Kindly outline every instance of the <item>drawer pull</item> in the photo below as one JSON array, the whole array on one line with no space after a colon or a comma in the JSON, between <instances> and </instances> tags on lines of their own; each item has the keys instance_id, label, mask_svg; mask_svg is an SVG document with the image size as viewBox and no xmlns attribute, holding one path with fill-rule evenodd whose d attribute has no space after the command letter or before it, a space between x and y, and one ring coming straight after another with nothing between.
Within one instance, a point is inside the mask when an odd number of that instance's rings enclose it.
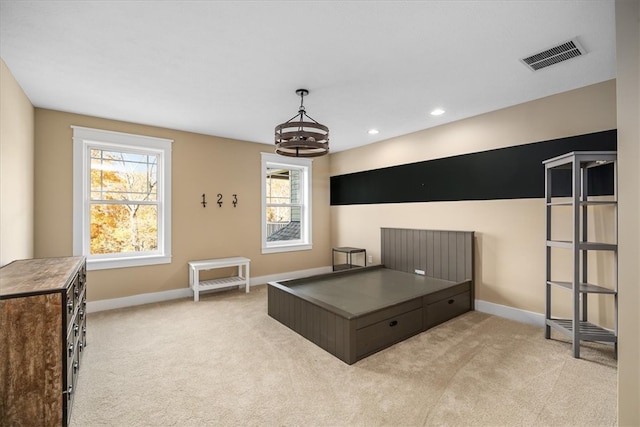
<instances>
[{"instance_id":1,"label":"drawer pull","mask_svg":"<svg viewBox=\"0 0 640 427\"><path fill-rule=\"evenodd\" d=\"M76 360L73 365L73 372L75 373L77 372L79 367L79 364Z\"/></svg>"},{"instance_id":2,"label":"drawer pull","mask_svg":"<svg viewBox=\"0 0 640 427\"><path fill-rule=\"evenodd\" d=\"M450 299L449 301L448 299L448 304L452 304L456 301L454 299Z\"/></svg>"},{"instance_id":3,"label":"drawer pull","mask_svg":"<svg viewBox=\"0 0 640 427\"><path fill-rule=\"evenodd\" d=\"M75 334L73 335L78 336L79 332L79 325L75 324L74 325L74 329L73 327L74 333Z\"/></svg>"},{"instance_id":4,"label":"drawer pull","mask_svg":"<svg viewBox=\"0 0 640 427\"><path fill-rule=\"evenodd\" d=\"M398 321L396 320L394 320L390 322L389 325L391 327L393 327L397 325L398 323Z\"/></svg>"},{"instance_id":5,"label":"drawer pull","mask_svg":"<svg viewBox=\"0 0 640 427\"><path fill-rule=\"evenodd\" d=\"M70 343L68 346L68 353L70 357L73 353L74 346L73 343Z\"/></svg>"},{"instance_id":6,"label":"drawer pull","mask_svg":"<svg viewBox=\"0 0 640 427\"><path fill-rule=\"evenodd\" d=\"M69 301L71 302L68 302L67 306L69 314L70 313L74 312L73 311L74 306L73 301Z\"/></svg>"}]
</instances>

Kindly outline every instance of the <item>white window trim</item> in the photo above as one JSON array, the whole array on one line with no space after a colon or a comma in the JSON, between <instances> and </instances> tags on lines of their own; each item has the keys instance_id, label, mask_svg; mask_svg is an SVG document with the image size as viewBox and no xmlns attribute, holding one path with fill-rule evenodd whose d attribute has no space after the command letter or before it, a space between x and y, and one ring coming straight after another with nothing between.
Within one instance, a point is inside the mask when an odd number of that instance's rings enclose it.
<instances>
[{"instance_id":1,"label":"white window trim","mask_svg":"<svg viewBox=\"0 0 640 427\"><path fill-rule=\"evenodd\" d=\"M307 250L312 250L312 159L304 158L285 157L270 153L261 153L261 205L262 209L261 218L261 246L263 254ZM266 174L267 166L281 166L285 168L297 167L304 168L303 179L304 187L302 216L303 222L302 239L299 241L277 242L267 242L266 211Z\"/></svg>"},{"instance_id":2,"label":"white window trim","mask_svg":"<svg viewBox=\"0 0 640 427\"><path fill-rule=\"evenodd\" d=\"M173 140L75 126L71 126L73 130L73 254L77 256L84 255L87 259L87 270L94 270L162 264L171 263L171 153ZM117 149L143 150L159 154L158 174L161 174L158 195L160 202L160 208L158 214L158 250L152 253L143 255L137 254L112 254L96 256L90 255L89 236L88 232L90 220L89 207L90 173L89 156L91 146L110 147Z\"/></svg>"}]
</instances>

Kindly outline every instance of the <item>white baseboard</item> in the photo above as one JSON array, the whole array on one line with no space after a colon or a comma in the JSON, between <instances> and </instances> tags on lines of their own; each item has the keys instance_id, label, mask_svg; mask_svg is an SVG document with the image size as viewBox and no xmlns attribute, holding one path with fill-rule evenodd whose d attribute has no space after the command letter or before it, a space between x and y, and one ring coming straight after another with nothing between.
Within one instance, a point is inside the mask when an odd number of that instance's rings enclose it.
<instances>
[{"instance_id":1,"label":"white baseboard","mask_svg":"<svg viewBox=\"0 0 640 427\"><path fill-rule=\"evenodd\" d=\"M184 288L159 292L140 294L126 297L94 301L87 302L87 312L89 313L128 307L171 300L185 298L193 298L193 291L187 286ZM316 268L269 275L250 278L250 287L266 284L271 281L278 281L299 278L328 273L332 271L332 266Z\"/></svg>"},{"instance_id":2,"label":"white baseboard","mask_svg":"<svg viewBox=\"0 0 640 427\"><path fill-rule=\"evenodd\" d=\"M543 314L528 311L481 300L475 300L475 309L478 311L494 315L516 321L529 324L540 327L545 327L545 318Z\"/></svg>"},{"instance_id":3,"label":"white baseboard","mask_svg":"<svg viewBox=\"0 0 640 427\"><path fill-rule=\"evenodd\" d=\"M125 297L87 302L87 312L89 313L140 305L165 301L189 297L193 295L189 288L141 294Z\"/></svg>"},{"instance_id":4,"label":"white baseboard","mask_svg":"<svg viewBox=\"0 0 640 427\"><path fill-rule=\"evenodd\" d=\"M87 303L87 312L89 313L128 307L184 298L193 298L193 291L187 286L184 288L152 293L148 293L119 298L91 301ZM475 310L520 322L534 325L540 327L544 327L545 323L543 314L528 311L480 300L475 300ZM321 274L329 273L333 270L331 266L323 267L255 277L250 277L250 287L262 285L272 281L278 281L301 278Z\"/></svg>"}]
</instances>

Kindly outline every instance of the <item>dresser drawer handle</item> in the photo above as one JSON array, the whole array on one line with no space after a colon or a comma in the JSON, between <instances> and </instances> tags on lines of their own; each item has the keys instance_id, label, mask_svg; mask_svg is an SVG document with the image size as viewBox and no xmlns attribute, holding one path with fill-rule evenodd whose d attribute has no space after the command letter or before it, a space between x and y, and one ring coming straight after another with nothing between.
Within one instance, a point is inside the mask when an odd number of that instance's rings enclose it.
<instances>
[{"instance_id":1,"label":"dresser drawer handle","mask_svg":"<svg viewBox=\"0 0 640 427\"><path fill-rule=\"evenodd\" d=\"M449 301L448 299L448 304L452 304L456 301L454 299L450 299Z\"/></svg>"},{"instance_id":2,"label":"dresser drawer handle","mask_svg":"<svg viewBox=\"0 0 640 427\"><path fill-rule=\"evenodd\" d=\"M74 347L73 343L70 343L68 346L68 353L70 357L73 353Z\"/></svg>"},{"instance_id":3,"label":"dresser drawer handle","mask_svg":"<svg viewBox=\"0 0 640 427\"><path fill-rule=\"evenodd\" d=\"M394 320L390 322L389 325L391 327L393 327L397 325L398 323L398 321L396 320Z\"/></svg>"},{"instance_id":4,"label":"dresser drawer handle","mask_svg":"<svg viewBox=\"0 0 640 427\"><path fill-rule=\"evenodd\" d=\"M73 311L74 306L73 301L69 301L67 305L68 309L69 314L70 313L74 312Z\"/></svg>"}]
</instances>

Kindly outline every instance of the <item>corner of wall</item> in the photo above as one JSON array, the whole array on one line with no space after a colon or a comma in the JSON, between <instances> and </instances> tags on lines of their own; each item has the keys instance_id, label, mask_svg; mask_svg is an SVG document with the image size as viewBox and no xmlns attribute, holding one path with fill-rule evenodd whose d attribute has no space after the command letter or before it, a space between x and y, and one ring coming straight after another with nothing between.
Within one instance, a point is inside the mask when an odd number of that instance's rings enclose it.
<instances>
[{"instance_id":1,"label":"corner of wall","mask_svg":"<svg viewBox=\"0 0 640 427\"><path fill-rule=\"evenodd\" d=\"M5 265L17 259L32 258L34 254L34 126L34 107L4 61L0 57L0 192L1 196L0 211L0 266Z\"/></svg>"}]
</instances>

